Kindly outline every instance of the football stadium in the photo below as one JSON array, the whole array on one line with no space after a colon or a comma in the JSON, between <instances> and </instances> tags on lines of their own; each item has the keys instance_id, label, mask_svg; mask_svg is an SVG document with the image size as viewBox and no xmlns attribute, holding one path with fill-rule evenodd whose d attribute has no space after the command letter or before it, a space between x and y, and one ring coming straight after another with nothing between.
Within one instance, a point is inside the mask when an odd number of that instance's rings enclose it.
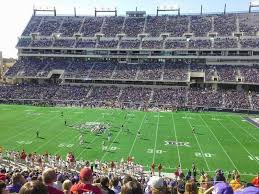
<instances>
[{"instance_id":1,"label":"football stadium","mask_svg":"<svg viewBox=\"0 0 259 194\"><path fill-rule=\"evenodd\" d=\"M14 65L4 72L3 81L0 86L0 134L0 193L44 194L81 193L163 194L194 193L241 194L259 194L259 26L259 13L253 10L259 6L250 3L248 12L227 13L225 4L224 12L212 14L203 13L202 6L200 14L182 14L180 8L156 8L156 15L152 15L142 10L128 11L123 15L118 15L117 9L102 10L95 9L93 16L79 16L74 8L74 15L59 15L57 9L33 9L33 13L17 43L18 58ZM107 11L110 16L103 16Z\"/></svg>"}]
</instances>

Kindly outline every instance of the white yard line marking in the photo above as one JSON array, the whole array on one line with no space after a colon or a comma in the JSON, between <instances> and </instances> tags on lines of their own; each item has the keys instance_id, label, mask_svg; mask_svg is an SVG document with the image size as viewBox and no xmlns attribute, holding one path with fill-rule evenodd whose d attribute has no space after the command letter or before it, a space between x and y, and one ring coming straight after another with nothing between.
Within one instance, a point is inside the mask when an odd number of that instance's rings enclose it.
<instances>
[{"instance_id":1,"label":"white yard line marking","mask_svg":"<svg viewBox=\"0 0 259 194\"><path fill-rule=\"evenodd\" d=\"M29 132L30 131L32 131L30 130L34 128L32 127L27 129L23 131L20 131L22 132L15 134L17 135L12 135L11 137L6 139L3 141L2 142L2 143L7 142L8 142L12 139L17 137L23 134L25 134ZM33 121L41 119L41 117L34 117L34 118L30 120ZM25 125L19 125L14 128L15 129L22 127L21 126L25 127L23 126ZM26 120L23 120L25 121L21 123L25 123L28 122L27 118Z\"/></svg>"},{"instance_id":2,"label":"white yard line marking","mask_svg":"<svg viewBox=\"0 0 259 194\"><path fill-rule=\"evenodd\" d=\"M146 117L146 113L147 114L146 112L142 120L137 132L135 136L135 138L133 142L132 146L128 155L129 156L131 156L134 146L138 136L138 131L140 131L144 122L144 121Z\"/></svg>"},{"instance_id":3,"label":"white yard line marking","mask_svg":"<svg viewBox=\"0 0 259 194\"><path fill-rule=\"evenodd\" d=\"M228 133L232 135L232 136L243 148L251 157L255 159L254 161L258 164L259 164L259 160L258 162L253 156L241 142L234 136L232 132L227 129L219 120L218 123L220 123L221 126L228 131Z\"/></svg>"},{"instance_id":4,"label":"white yard line marking","mask_svg":"<svg viewBox=\"0 0 259 194\"><path fill-rule=\"evenodd\" d=\"M222 145L219 141L214 133L210 127L199 113L199 116L202 120L204 124L205 124L212 134L220 146L223 151L226 155L232 164L234 168L238 170L238 172L239 172L238 168L236 166L233 161L227 153L223 146Z\"/></svg>"},{"instance_id":5,"label":"white yard line marking","mask_svg":"<svg viewBox=\"0 0 259 194\"><path fill-rule=\"evenodd\" d=\"M175 137L176 142L178 142L177 134L176 131L175 122L173 114L173 113L172 111L171 115L173 122L173 126ZM182 166L181 163L181 159L179 150L179 146L180 145L176 144L178 156L178 159L180 167Z\"/></svg>"},{"instance_id":6,"label":"white yard line marking","mask_svg":"<svg viewBox=\"0 0 259 194\"><path fill-rule=\"evenodd\" d=\"M72 141L70 141L70 144L74 144L76 139L81 135L79 133L77 136L76 134L74 138L72 138ZM79 124L81 120L82 122L86 116L84 114L82 117L82 115L78 118L82 118L76 122ZM62 152L62 148L60 148L53 154L61 153ZM74 149L75 151L75 147L72 152L74 154L75 154ZM69 135L68 139L69 137L69 140L71 139ZM77 149L79 146L76 146ZM59 142L62 143L64 142Z\"/></svg>"},{"instance_id":7,"label":"white yard line marking","mask_svg":"<svg viewBox=\"0 0 259 194\"><path fill-rule=\"evenodd\" d=\"M121 128L121 129L117 134L115 138L112 142L108 147L108 150L111 148L115 141L123 130L123 128ZM101 162L102 162L104 158L107 154L109 152L106 151L100 161Z\"/></svg>"},{"instance_id":8,"label":"white yard line marking","mask_svg":"<svg viewBox=\"0 0 259 194\"><path fill-rule=\"evenodd\" d=\"M50 119L47 119L38 126L36 127L40 127L44 125L43 124L50 122L49 121L53 120L58 116L53 116L55 117L50 117ZM16 149L23 146L24 145L20 145L18 146L17 146L13 149ZM36 137L35 136L34 132L32 137L31 135L30 138ZM30 130L35 129L32 127L30 128L28 129ZM27 129L26 131L28 131Z\"/></svg>"},{"instance_id":9,"label":"white yard line marking","mask_svg":"<svg viewBox=\"0 0 259 194\"><path fill-rule=\"evenodd\" d=\"M233 119L230 115L229 117L233 123L245 132L252 138L259 143L259 141L256 137L252 135L248 132L247 133L247 129L246 131L245 128L241 126L234 120ZM240 117L242 118L241 115Z\"/></svg>"},{"instance_id":10,"label":"white yard line marking","mask_svg":"<svg viewBox=\"0 0 259 194\"><path fill-rule=\"evenodd\" d=\"M99 137L97 136L88 144L86 145L90 145ZM84 148L79 154L77 157L79 157L85 152ZM113 112L109 114L109 115L113 116L113 119L115 114L114 113L114 112L118 113L115 111L113 111ZM97 122L100 118L99 116L98 119L93 122ZM121 114L119 111L119 116ZM103 114L102 112L101 114ZM79 137L79 136L78 135L78 137Z\"/></svg>"},{"instance_id":11,"label":"white yard line marking","mask_svg":"<svg viewBox=\"0 0 259 194\"><path fill-rule=\"evenodd\" d=\"M152 160L154 164L156 152L157 142L158 128L159 126L160 112L158 112L158 117L156 130L156 134L155 145L153 151L154 155L153 153L153 160Z\"/></svg>"},{"instance_id":12,"label":"white yard line marking","mask_svg":"<svg viewBox=\"0 0 259 194\"><path fill-rule=\"evenodd\" d=\"M208 170L211 171L211 170L206 159L203 151L197 137L195 133L193 133L199 148L201 152L203 158L206 164ZM188 125L189 123L190 128L192 128L192 126L189 119L187 119L188 121ZM185 114L186 116L186 113Z\"/></svg>"}]
</instances>

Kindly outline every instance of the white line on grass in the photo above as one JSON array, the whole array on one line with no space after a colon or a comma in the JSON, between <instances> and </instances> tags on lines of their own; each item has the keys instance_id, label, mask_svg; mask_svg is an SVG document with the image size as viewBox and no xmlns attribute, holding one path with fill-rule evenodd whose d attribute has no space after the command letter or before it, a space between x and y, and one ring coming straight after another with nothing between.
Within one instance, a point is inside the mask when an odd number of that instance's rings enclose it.
<instances>
[{"instance_id":1,"label":"white line on grass","mask_svg":"<svg viewBox=\"0 0 259 194\"><path fill-rule=\"evenodd\" d=\"M56 118L56 116L52 117L50 119L46 119L44 122L40 123L40 125L36 127L40 127L44 125L43 124L47 123L52 120ZM12 149L16 149L25 145L19 145L14 148ZM35 128L33 127L30 128L23 133L25 133L29 130L31 130ZM34 137L34 133L33 136L29 137L32 138ZM14 136L16 137L19 135Z\"/></svg>"},{"instance_id":2,"label":"white line on grass","mask_svg":"<svg viewBox=\"0 0 259 194\"><path fill-rule=\"evenodd\" d=\"M253 156L241 142L232 134L232 132L227 129L220 121L218 121L222 127L226 129L232 136L243 148L252 158ZM259 164L259 161L255 159L254 161L258 164Z\"/></svg>"},{"instance_id":3,"label":"white line on grass","mask_svg":"<svg viewBox=\"0 0 259 194\"><path fill-rule=\"evenodd\" d=\"M252 135L248 132L246 132L248 131L244 129L246 128L244 128L238 124L234 119L233 121L233 117L232 119L230 115L229 117L236 126L237 126L245 132L251 137L259 143L259 141L256 137ZM240 117L242 118L241 115ZM257 127L257 126L256 125L256 127Z\"/></svg>"},{"instance_id":4,"label":"white line on grass","mask_svg":"<svg viewBox=\"0 0 259 194\"><path fill-rule=\"evenodd\" d=\"M21 132L16 134L17 135L13 135L9 138L5 139L2 143L4 142L8 142L12 139L17 137L23 134L27 133L32 129L34 128L31 127L27 129L22 131ZM31 119L31 121L35 121L39 119L41 119L41 117L36 117L38 118ZM21 125L17 125L14 129L20 128ZM28 122L27 118L24 122L21 123L24 123ZM22 125L24 128L24 124Z\"/></svg>"},{"instance_id":5,"label":"white line on grass","mask_svg":"<svg viewBox=\"0 0 259 194\"><path fill-rule=\"evenodd\" d=\"M121 129L117 134L115 138L110 145L109 147L108 145L109 150L111 148L115 141L123 130L123 128L121 128ZM102 162L104 158L107 154L109 152L106 151L100 161L101 162Z\"/></svg>"},{"instance_id":6,"label":"white line on grass","mask_svg":"<svg viewBox=\"0 0 259 194\"><path fill-rule=\"evenodd\" d=\"M202 155L205 162L208 170L211 171L211 170L206 159L203 151L197 137L195 133L193 133L197 143ZM190 127L192 128L192 126L189 119L187 119ZM185 111L185 115L186 117L186 113Z\"/></svg>"},{"instance_id":7,"label":"white line on grass","mask_svg":"<svg viewBox=\"0 0 259 194\"><path fill-rule=\"evenodd\" d=\"M128 155L129 156L131 156L135 143L138 136L138 130L139 132L142 127L144 121L146 117L146 113L147 114L146 112L139 127L134 140L132 146Z\"/></svg>"},{"instance_id":8,"label":"white line on grass","mask_svg":"<svg viewBox=\"0 0 259 194\"><path fill-rule=\"evenodd\" d=\"M175 122L173 114L173 113L172 111L171 115L173 122L173 126L175 137L177 143L178 141L178 140L176 132ZM181 163L181 161L179 149L179 145L177 144L176 144L178 156L178 159L180 167L182 166Z\"/></svg>"},{"instance_id":9,"label":"white line on grass","mask_svg":"<svg viewBox=\"0 0 259 194\"><path fill-rule=\"evenodd\" d=\"M219 141L214 133L211 129L210 127L199 113L199 116L202 120L204 124L205 124L212 134L222 149L223 151L226 155L236 170L238 170L238 172L239 172L238 168L236 166L233 161L227 153L223 146L222 145Z\"/></svg>"},{"instance_id":10,"label":"white line on grass","mask_svg":"<svg viewBox=\"0 0 259 194\"><path fill-rule=\"evenodd\" d=\"M70 141L72 145L74 142L75 144L75 140L80 136L80 133L76 135L74 136L76 137L72 138L72 141ZM77 121L74 125L76 124L80 124L81 121L82 123L83 119L84 121L85 115L82 116L78 118L82 118L81 119ZM62 150L64 149L60 148L53 154L55 154L63 152ZM74 148L72 152L74 153L72 154L75 154L74 150L76 149ZM69 137L69 140L71 139L69 135L68 139ZM77 146L75 147L77 148L79 147Z\"/></svg>"},{"instance_id":11,"label":"white line on grass","mask_svg":"<svg viewBox=\"0 0 259 194\"><path fill-rule=\"evenodd\" d=\"M123 128L121 128L121 129L117 134L115 138L110 145L109 147L108 145L109 150L115 142L115 141L120 134L123 130ZM100 161L101 162L102 162L104 158L107 154L109 152L106 151ZM123 113L124 113L124 112L123 111Z\"/></svg>"},{"instance_id":12,"label":"white line on grass","mask_svg":"<svg viewBox=\"0 0 259 194\"><path fill-rule=\"evenodd\" d=\"M99 137L97 136L88 144L86 145L90 145ZM84 148L79 154L77 157L79 157L85 152ZM114 116L114 113L115 112L118 113L116 111L113 111L113 113L109 114L110 116ZM99 118L94 121L95 122L96 122L101 118L103 117L97 117ZM102 112L101 114L103 114ZM120 112L119 113L120 115ZM114 118L115 117L113 117L113 118ZM78 135L78 137L79 137L79 136Z\"/></svg>"},{"instance_id":13,"label":"white line on grass","mask_svg":"<svg viewBox=\"0 0 259 194\"><path fill-rule=\"evenodd\" d=\"M160 112L158 112L158 117L156 130L156 134L155 145L153 151L154 155L153 153L153 162L154 164L156 152L157 142L158 128L159 126Z\"/></svg>"}]
</instances>

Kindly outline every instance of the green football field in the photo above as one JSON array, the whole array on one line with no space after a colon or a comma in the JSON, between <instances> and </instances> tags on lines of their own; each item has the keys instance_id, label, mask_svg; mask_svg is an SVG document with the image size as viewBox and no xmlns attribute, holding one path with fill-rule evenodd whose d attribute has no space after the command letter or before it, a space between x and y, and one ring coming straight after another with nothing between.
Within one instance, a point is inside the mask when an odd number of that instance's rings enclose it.
<instances>
[{"instance_id":1,"label":"green football field","mask_svg":"<svg viewBox=\"0 0 259 194\"><path fill-rule=\"evenodd\" d=\"M253 125L244 120L245 115L230 113L208 112L199 113L185 112L146 112L129 110L109 109L92 109L70 108L57 108L11 105L0 105L0 146L7 150L20 150L25 149L26 152L32 152L43 153L47 151L52 154L60 153L64 158L67 152L72 151L77 159L94 160L97 158L102 161L120 161L122 157L126 160L128 156L133 156L136 163L140 163L148 168L152 162L161 163L164 171L170 172L174 172L176 166L180 163L184 171L191 168L192 162L196 163L197 168L213 174L218 167L226 171L237 169L245 177L249 179L251 176L256 174L259 168L259 129ZM107 125L112 135L111 142L107 141L107 132L98 135L93 133L88 129L77 129L78 126L95 122ZM79 139L80 133L84 133L85 142L83 146L79 144ZM105 141L108 147L107 151L102 152L102 142ZM35 137L38 129L40 138ZM191 133L194 126L196 133ZM136 134L139 129L141 137ZM68 127L64 125L66 119ZM63 111L63 117L60 115ZM123 123L124 127L120 127ZM130 129L128 133L126 129Z\"/></svg>"}]
</instances>

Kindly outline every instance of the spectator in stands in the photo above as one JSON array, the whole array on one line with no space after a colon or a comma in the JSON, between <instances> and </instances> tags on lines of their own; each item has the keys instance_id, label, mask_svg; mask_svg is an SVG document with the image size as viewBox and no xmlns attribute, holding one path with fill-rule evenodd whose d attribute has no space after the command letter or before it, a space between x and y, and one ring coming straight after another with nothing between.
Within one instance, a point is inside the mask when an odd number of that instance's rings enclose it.
<instances>
[{"instance_id":1,"label":"spectator in stands","mask_svg":"<svg viewBox=\"0 0 259 194\"><path fill-rule=\"evenodd\" d=\"M102 193L100 189L96 186L92 185L93 181L93 174L91 169L84 167L86 168L82 168L80 172L80 181L79 183L72 186L71 191L73 193L81 194L85 192L92 192L96 194L100 194Z\"/></svg>"},{"instance_id":2,"label":"spectator in stands","mask_svg":"<svg viewBox=\"0 0 259 194\"><path fill-rule=\"evenodd\" d=\"M8 186L7 187L7 191L8 189L10 193L19 193L20 190L22 186L25 182L25 180L23 176L19 173L14 173L12 176L11 181L12 179L12 184Z\"/></svg>"},{"instance_id":3,"label":"spectator in stands","mask_svg":"<svg viewBox=\"0 0 259 194\"><path fill-rule=\"evenodd\" d=\"M7 189L6 191L6 185L4 181L0 180L0 194L8 194L9 193Z\"/></svg>"},{"instance_id":4,"label":"spectator in stands","mask_svg":"<svg viewBox=\"0 0 259 194\"><path fill-rule=\"evenodd\" d=\"M143 194L143 190L142 189L140 183L133 179L133 180L128 182L123 185L121 190L121 194Z\"/></svg>"},{"instance_id":5,"label":"spectator in stands","mask_svg":"<svg viewBox=\"0 0 259 194\"><path fill-rule=\"evenodd\" d=\"M103 194L115 194L115 192L109 188L109 181L108 177L102 177L100 181L101 185L101 189Z\"/></svg>"},{"instance_id":6,"label":"spectator in stands","mask_svg":"<svg viewBox=\"0 0 259 194\"><path fill-rule=\"evenodd\" d=\"M256 177L252 180L252 184L256 187L259 188L259 172L258 172Z\"/></svg>"},{"instance_id":7,"label":"spectator in stands","mask_svg":"<svg viewBox=\"0 0 259 194\"><path fill-rule=\"evenodd\" d=\"M71 192L72 182L68 179L64 181L62 185L62 187L64 194L70 194Z\"/></svg>"},{"instance_id":8,"label":"spectator in stands","mask_svg":"<svg viewBox=\"0 0 259 194\"><path fill-rule=\"evenodd\" d=\"M240 189L236 191L235 190L235 194L259 194L259 188L257 188L252 184L251 183L247 183L246 187L242 189Z\"/></svg>"},{"instance_id":9,"label":"spectator in stands","mask_svg":"<svg viewBox=\"0 0 259 194\"><path fill-rule=\"evenodd\" d=\"M19 192L19 194L49 194L47 187L41 182L39 181L31 181L26 183L25 183L21 188Z\"/></svg>"},{"instance_id":10,"label":"spectator in stands","mask_svg":"<svg viewBox=\"0 0 259 194\"><path fill-rule=\"evenodd\" d=\"M120 182L119 183L119 178L117 177L113 177L113 179L111 181L111 187L112 185L111 189L116 193L114 194L117 194L121 192L121 188L119 184Z\"/></svg>"},{"instance_id":11,"label":"spectator in stands","mask_svg":"<svg viewBox=\"0 0 259 194\"><path fill-rule=\"evenodd\" d=\"M55 183L55 187L60 190L62 190L62 184L64 181L64 179L63 174L58 174L57 177L57 181Z\"/></svg>"},{"instance_id":12,"label":"spectator in stands","mask_svg":"<svg viewBox=\"0 0 259 194\"><path fill-rule=\"evenodd\" d=\"M42 175L43 181L46 186L47 186L48 192L50 194L63 194L65 193L59 190L54 187L54 183L57 179L56 173L54 169L50 168L49 168L45 170Z\"/></svg>"},{"instance_id":13,"label":"spectator in stands","mask_svg":"<svg viewBox=\"0 0 259 194\"><path fill-rule=\"evenodd\" d=\"M147 184L147 186L145 190L145 193L150 193L154 194L165 193L164 182L163 178L162 178L158 176L154 176L152 177L151 177Z\"/></svg>"},{"instance_id":14,"label":"spectator in stands","mask_svg":"<svg viewBox=\"0 0 259 194\"><path fill-rule=\"evenodd\" d=\"M234 179L230 181L230 185L233 189L235 191L243 187L242 186L240 179L240 175L239 174L234 176L236 177Z\"/></svg>"},{"instance_id":15,"label":"spectator in stands","mask_svg":"<svg viewBox=\"0 0 259 194\"><path fill-rule=\"evenodd\" d=\"M221 169L217 169L216 172L216 176L214 178L214 184L218 183L219 182L226 182L226 178L225 178L223 173Z\"/></svg>"},{"instance_id":16,"label":"spectator in stands","mask_svg":"<svg viewBox=\"0 0 259 194\"><path fill-rule=\"evenodd\" d=\"M185 194L198 194L198 189L197 185L194 180L194 179L190 181L187 181L189 182L185 184Z\"/></svg>"},{"instance_id":17,"label":"spectator in stands","mask_svg":"<svg viewBox=\"0 0 259 194\"><path fill-rule=\"evenodd\" d=\"M0 181L4 181L5 183L6 177L6 171L3 167L3 169L1 169L0 174Z\"/></svg>"},{"instance_id":18,"label":"spectator in stands","mask_svg":"<svg viewBox=\"0 0 259 194\"><path fill-rule=\"evenodd\" d=\"M215 185L211 187L202 194L210 194L211 192L215 192L215 194L232 194L234 193L232 187L228 185L228 184L224 182L219 182L221 183L218 183Z\"/></svg>"}]
</instances>

